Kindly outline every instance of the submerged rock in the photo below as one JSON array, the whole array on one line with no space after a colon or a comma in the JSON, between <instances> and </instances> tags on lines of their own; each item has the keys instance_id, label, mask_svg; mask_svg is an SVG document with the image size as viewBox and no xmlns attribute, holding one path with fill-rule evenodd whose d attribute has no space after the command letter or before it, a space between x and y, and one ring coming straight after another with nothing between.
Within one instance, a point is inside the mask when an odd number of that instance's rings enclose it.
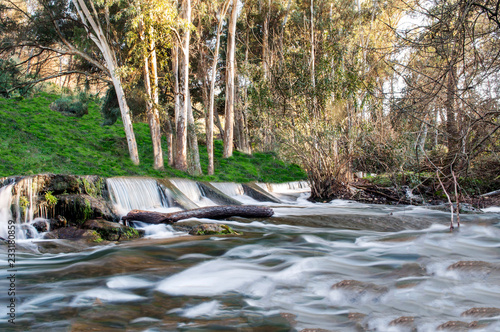
<instances>
[{"instance_id":1,"label":"submerged rock","mask_svg":"<svg viewBox=\"0 0 500 332\"><path fill-rule=\"evenodd\" d=\"M484 317L492 317L499 316L500 314L500 308L490 307L484 307L482 308L472 308L463 312L460 316L465 316Z\"/></svg>"},{"instance_id":2,"label":"submerged rock","mask_svg":"<svg viewBox=\"0 0 500 332\"><path fill-rule=\"evenodd\" d=\"M392 320L389 324L389 326L396 326L405 331L410 331L412 332L417 331L415 324L415 317L411 316L403 316Z\"/></svg>"},{"instance_id":3,"label":"submerged rock","mask_svg":"<svg viewBox=\"0 0 500 332\"><path fill-rule=\"evenodd\" d=\"M460 321L449 321L447 322L442 324L437 327L437 330L461 331L469 331L469 329L479 327L477 322L473 322L469 323Z\"/></svg>"},{"instance_id":4,"label":"submerged rock","mask_svg":"<svg viewBox=\"0 0 500 332\"><path fill-rule=\"evenodd\" d=\"M331 288L332 290L339 289L343 289L362 294L368 292L376 293L381 294L388 292L388 288L384 286L380 286L372 283L367 283L355 280L344 280L335 284Z\"/></svg>"},{"instance_id":5,"label":"submerged rock","mask_svg":"<svg viewBox=\"0 0 500 332\"><path fill-rule=\"evenodd\" d=\"M419 277L420 276L425 276L428 274L426 268L417 263L409 263L401 265L401 268L395 270L390 274L401 278L415 276Z\"/></svg>"},{"instance_id":6,"label":"submerged rock","mask_svg":"<svg viewBox=\"0 0 500 332\"><path fill-rule=\"evenodd\" d=\"M497 266L487 262L481 261L460 261L448 266L447 270L469 271L476 272L489 273L495 271L500 271L500 266Z\"/></svg>"}]
</instances>

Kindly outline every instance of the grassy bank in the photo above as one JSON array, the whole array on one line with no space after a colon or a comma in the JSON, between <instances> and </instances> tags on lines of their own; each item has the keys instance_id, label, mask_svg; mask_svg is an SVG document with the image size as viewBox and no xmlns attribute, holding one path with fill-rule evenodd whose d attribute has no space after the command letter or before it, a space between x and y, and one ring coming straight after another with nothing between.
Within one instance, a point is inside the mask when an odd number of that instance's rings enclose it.
<instances>
[{"instance_id":1,"label":"grassy bank","mask_svg":"<svg viewBox=\"0 0 500 332\"><path fill-rule=\"evenodd\" d=\"M0 176L25 175L44 173L51 173L85 175L93 174L107 177L118 176L185 177L189 177L186 173L167 167L162 171L152 169L153 159L152 147L148 124L135 123L134 128L139 151L141 164L135 167L129 159L126 139L121 120L111 126L101 126L103 119L96 104L90 103L89 113L81 118L68 117L50 109L49 105L59 97L52 95L42 94L32 99L0 99ZM251 156L236 152L232 158L222 159L222 142L215 141L215 175L195 178L198 180L247 182L251 181L274 182L283 182L305 179L306 175L298 166L285 164L270 153L255 153ZM200 146L200 155L203 171L206 175L208 159L205 146ZM166 154L166 142L164 142L164 154Z\"/></svg>"}]
</instances>

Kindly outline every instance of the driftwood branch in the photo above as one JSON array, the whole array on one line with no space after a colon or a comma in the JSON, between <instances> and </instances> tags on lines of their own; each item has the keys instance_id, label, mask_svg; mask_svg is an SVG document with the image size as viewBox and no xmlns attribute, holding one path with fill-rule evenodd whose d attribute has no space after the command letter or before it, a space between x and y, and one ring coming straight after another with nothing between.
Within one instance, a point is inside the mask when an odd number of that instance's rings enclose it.
<instances>
[{"instance_id":1,"label":"driftwood branch","mask_svg":"<svg viewBox=\"0 0 500 332\"><path fill-rule=\"evenodd\" d=\"M122 220L130 221L135 220L153 224L168 223L173 223L184 219L197 218L221 219L233 216L246 217L253 217L257 218L270 217L275 213L270 207L248 205L240 206L228 205L226 206L214 206L170 213L163 213L151 211L135 210L130 211L127 215L122 217Z\"/></svg>"}]
</instances>

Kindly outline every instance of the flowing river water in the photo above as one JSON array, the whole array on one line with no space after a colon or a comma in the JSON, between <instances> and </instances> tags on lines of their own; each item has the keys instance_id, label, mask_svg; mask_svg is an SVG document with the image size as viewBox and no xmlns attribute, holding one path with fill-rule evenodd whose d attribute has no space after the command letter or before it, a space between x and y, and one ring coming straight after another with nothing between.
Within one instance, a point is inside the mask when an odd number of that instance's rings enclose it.
<instances>
[{"instance_id":1,"label":"flowing river water","mask_svg":"<svg viewBox=\"0 0 500 332\"><path fill-rule=\"evenodd\" d=\"M275 209L275 216L265 219L232 218L223 221L201 220L212 223L222 222L243 235L237 236L189 236L168 226L135 225L146 229L147 238L123 243L95 247L76 252L40 253L38 248L51 246L55 243L39 239L19 240L16 256L16 325L8 323L9 273L3 268L0 277L0 331L297 331L319 329L330 331L434 331L447 328L480 331L500 331L500 308L500 286L500 209L492 208L481 214L462 215L460 229L449 232L449 213L415 206L370 205L344 201L312 204L306 201L307 194L298 188L282 193L283 204L267 204ZM0 246L0 263L7 267L7 246ZM231 190L234 197L244 195L233 186ZM286 202L285 198L295 195L295 199Z\"/></svg>"}]
</instances>

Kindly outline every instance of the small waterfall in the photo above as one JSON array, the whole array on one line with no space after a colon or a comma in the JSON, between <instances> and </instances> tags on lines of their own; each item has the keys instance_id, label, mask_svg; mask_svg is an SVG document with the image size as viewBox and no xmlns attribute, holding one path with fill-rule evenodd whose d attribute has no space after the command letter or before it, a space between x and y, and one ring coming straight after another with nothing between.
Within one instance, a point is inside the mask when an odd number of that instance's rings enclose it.
<instances>
[{"instance_id":1,"label":"small waterfall","mask_svg":"<svg viewBox=\"0 0 500 332\"><path fill-rule=\"evenodd\" d=\"M310 191L310 187L308 183L305 181L296 181L292 182L282 183L277 184L273 183L267 183L267 188L262 188L267 190L270 192L284 193L291 192L301 192Z\"/></svg>"},{"instance_id":2,"label":"small waterfall","mask_svg":"<svg viewBox=\"0 0 500 332\"><path fill-rule=\"evenodd\" d=\"M129 211L135 209L144 209L142 210L153 209L163 207L169 207L168 202L159 188L156 180L147 178L108 178L107 183L111 198L118 213L124 215Z\"/></svg>"},{"instance_id":3,"label":"small waterfall","mask_svg":"<svg viewBox=\"0 0 500 332\"><path fill-rule=\"evenodd\" d=\"M218 205L208 198L207 198L205 194L196 182L191 180L183 179L170 179L170 182L176 187L185 195L195 203L199 206L213 206Z\"/></svg>"},{"instance_id":4,"label":"small waterfall","mask_svg":"<svg viewBox=\"0 0 500 332\"><path fill-rule=\"evenodd\" d=\"M0 237L7 239L8 237L8 226L9 220L14 220L11 212L12 196L12 190L13 184L11 184L0 188Z\"/></svg>"},{"instance_id":5,"label":"small waterfall","mask_svg":"<svg viewBox=\"0 0 500 332\"><path fill-rule=\"evenodd\" d=\"M15 184L10 184L0 188L0 237L6 239L9 237L9 220L15 223L15 236L16 240L21 240L39 238L40 235L30 222L25 222L21 223L19 213L17 213L17 218L14 218L12 211L13 199L12 190ZM18 202L19 194L16 197L14 206L16 210L20 210ZM45 220L42 218L36 218L35 221L40 220ZM32 202L34 201L36 197L32 197Z\"/></svg>"},{"instance_id":6,"label":"small waterfall","mask_svg":"<svg viewBox=\"0 0 500 332\"><path fill-rule=\"evenodd\" d=\"M219 190L223 192L225 194L229 196L233 196L244 195L244 190L242 185L237 183L229 182L221 182L219 183L215 182L210 183Z\"/></svg>"}]
</instances>

